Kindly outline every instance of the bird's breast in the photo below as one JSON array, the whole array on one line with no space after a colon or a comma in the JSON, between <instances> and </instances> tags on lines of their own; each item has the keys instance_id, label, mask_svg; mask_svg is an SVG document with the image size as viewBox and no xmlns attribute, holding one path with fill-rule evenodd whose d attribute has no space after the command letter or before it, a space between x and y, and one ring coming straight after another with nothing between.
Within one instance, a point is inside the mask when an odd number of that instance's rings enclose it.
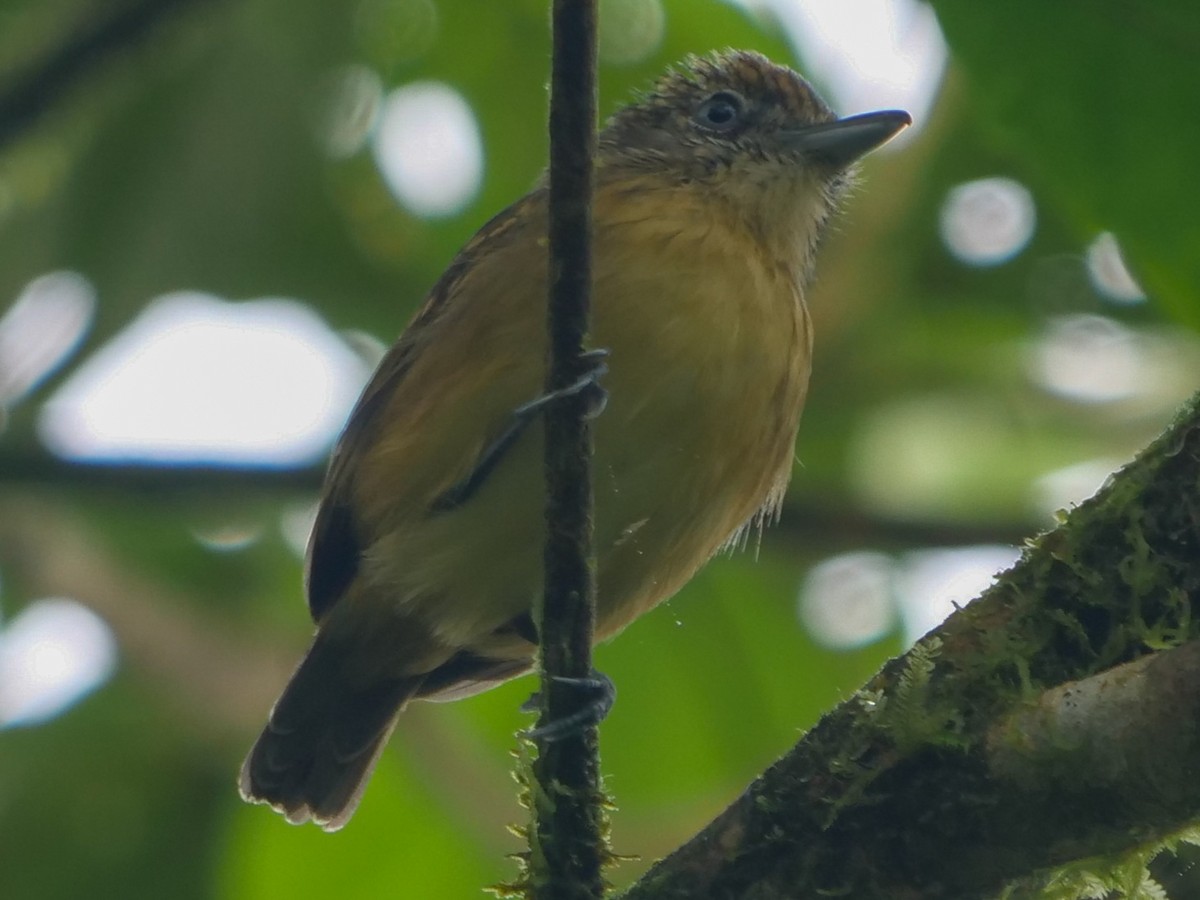
<instances>
[{"instance_id":1,"label":"bird's breast","mask_svg":"<svg viewBox=\"0 0 1200 900\"><path fill-rule=\"evenodd\" d=\"M764 252L747 231L696 197L669 198L636 192L620 194L602 188L596 192L592 346L609 349L606 410L595 420L594 491L598 597L597 637L605 638L675 591L749 519L779 499L791 468L795 433L809 373L809 328L793 269ZM545 355L545 260L543 207L535 206L536 216L504 243L482 246L439 318L427 324L412 369L395 386L377 436L361 454L354 498L366 544L362 578L391 608L420 619L446 647L469 647L494 656L489 634L526 610L541 588L544 533L544 472L540 422L534 422L464 505L444 514L429 513L430 499L465 477L488 442L512 421L512 411L541 390Z\"/></svg>"},{"instance_id":2,"label":"bird's breast","mask_svg":"<svg viewBox=\"0 0 1200 900\"><path fill-rule=\"evenodd\" d=\"M772 259L743 228L700 203L682 203L677 213L664 212L662 204L629 200L614 212L605 208L601 194L597 209L595 248L594 344L611 349L608 410L597 420L595 480L602 633L615 631L637 614L675 591L708 557L761 510L778 501L790 472L794 441L809 374L811 339L807 315L793 270Z\"/></svg>"}]
</instances>

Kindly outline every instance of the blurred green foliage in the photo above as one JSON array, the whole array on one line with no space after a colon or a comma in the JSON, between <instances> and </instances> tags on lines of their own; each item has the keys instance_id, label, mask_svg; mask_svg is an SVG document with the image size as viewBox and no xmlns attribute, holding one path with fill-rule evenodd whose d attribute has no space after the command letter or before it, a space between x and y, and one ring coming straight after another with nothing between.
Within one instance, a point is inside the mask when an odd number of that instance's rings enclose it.
<instances>
[{"instance_id":1,"label":"blurred green foliage","mask_svg":"<svg viewBox=\"0 0 1200 900\"><path fill-rule=\"evenodd\" d=\"M1193 149L1200 140L1200 121L1190 113L1181 92L1199 83L1195 49L1200 38L1200 8L1184 2L1141 6L1114 0L1093 4L1044 4L1032 0L984 5L956 0L942 0L935 4L948 37L962 61L992 140L1027 166L1031 181L1082 230L1114 229L1136 261L1143 281L1177 317L1195 328L1200 322L1196 293L1200 278L1200 222L1190 201L1200 189ZM1005 47L1007 62L996 51Z\"/></svg>"},{"instance_id":2,"label":"blurred green foliage","mask_svg":"<svg viewBox=\"0 0 1200 900\"><path fill-rule=\"evenodd\" d=\"M1071 464L1128 458L1200 381L1194 327L1200 322L1194 96L1200 21L1187 5L939 3L953 61L930 119L907 147L869 160L862 188L825 251L811 303L818 329L814 379L785 520L754 550L720 557L675 599L599 652L598 665L618 682L621 697L601 736L618 852L642 856L613 873L622 884L709 819L827 708L851 693L901 643L898 633L854 652L819 647L797 622L796 598L805 570L824 556L867 548L898 554L923 547L1015 540L1047 523L1037 479ZM112 623L123 655L114 681L46 724L0 732L0 896L18 898L468 897L515 871L504 855L521 849L504 825L524 821L508 772L528 679L451 706L420 705L407 712L355 821L337 836L297 827L237 801L234 774L269 703L308 637L296 554L282 535L281 517L315 500L319 471L234 479L216 472L150 477L53 465L37 442L33 418L69 368L9 410L0 439L0 587L4 618L51 591L71 591ZM14 298L33 276L73 268L94 283L100 301L85 351L98 347L160 293L191 287L235 299L291 295L312 304L334 326L392 340L460 244L492 213L524 192L543 166L549 38L543 0L391 0L183 3L139 45L116 48L0 152L0 298ZM368 152L332 159L321 146L322 105L335 71L350 62L371 67L388 87L434 78L458 89L476 114L486 155L483 188L464 211L442 220L419 219L392 200ZM1106 404L1055 395L1031 376L1030 358L1055 316L1102 315L1135 334L1161 338L1155 387ZM601 65L603 112L686 53L749 46L805 69L773 22L715 0L665 0L663 41L637 62ZM948 253L937 228L946 193L962 182L998 174L1027 184L1037 202L1037 233L1020 255L997 266L969 267ZM10 0L0 12L0 92L16 84L71 33L104 11L87 0ZM1088 282L1083 251L1102 229L1116 233L1152 299L1144 305L1113 305ZM195 534L231 522L258 538L218 553ZM612 12L647 6L608 0Z\"/></svg>"}]
</instances>

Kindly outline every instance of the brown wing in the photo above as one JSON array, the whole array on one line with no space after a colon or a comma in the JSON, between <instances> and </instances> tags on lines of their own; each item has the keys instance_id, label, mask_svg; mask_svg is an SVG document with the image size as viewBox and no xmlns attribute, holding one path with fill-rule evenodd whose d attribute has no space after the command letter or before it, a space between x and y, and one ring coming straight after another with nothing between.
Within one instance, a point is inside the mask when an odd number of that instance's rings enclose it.
<instances>
[{"instance_id":1,"label":"brown wing","mask_svg":"<svg viewBox=\"0 0 1200 900\"><path fill-rule=\"evenodd\" d=\"M508 238L523 209L537 201L537 191L514 203L487 222L459 253L429 293L428 298L394 346L389 350L363 391L332 454L325 481L323 495L310 540L306 574L306 590L310 612L315 621L321 621L358 573L363 546L355 513L352 486L357 462L373 440L380 424L380 414L428 341L423 340L429 329L453 303L459 285L480 256Z\"/></svg>"}]
</instances>

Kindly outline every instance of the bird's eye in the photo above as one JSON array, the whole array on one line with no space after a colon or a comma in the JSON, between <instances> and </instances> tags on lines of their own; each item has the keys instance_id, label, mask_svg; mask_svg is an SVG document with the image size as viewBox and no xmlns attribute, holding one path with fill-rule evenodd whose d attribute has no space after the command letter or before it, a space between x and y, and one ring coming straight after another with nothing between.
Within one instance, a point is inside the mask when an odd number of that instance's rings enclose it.
<instances>
[{"instance_id":1,"label":"bird's eye","mask_svg":"<svg viewBox=\"0 0 1200 900\"><path fill-rule=\"evenodd\" d=\"M694 117L697 123L711 130L720 131L726 131L736 126L741 118L744 104L742 98L733 92L718 92L706 99L697 111Z\"/></svg>"}]
</instances>

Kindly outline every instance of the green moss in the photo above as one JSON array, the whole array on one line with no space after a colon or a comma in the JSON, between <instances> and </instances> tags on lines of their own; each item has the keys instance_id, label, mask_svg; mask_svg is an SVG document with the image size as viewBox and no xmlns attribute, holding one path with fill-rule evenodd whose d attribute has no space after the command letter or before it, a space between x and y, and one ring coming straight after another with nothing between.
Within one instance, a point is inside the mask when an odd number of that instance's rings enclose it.
<instances>
[{"instance_id":1,"label":"green moss","mask_svg":"<svg viewBox=\"0 0 1200 900\"><path fill-rule=\"evenodd\" d=\"M503 900L527 900L535 895L537 873L545 872L547 868L537 826L538 819L552 816L557 801L554 794L566 791L561 785L555 785L553 791L546 791L534 776L533 767L537 749L533 742L522 736L512 754L515 760L512 775L518 786L518 803L530 815L530 821L525 825L511 824L508 830L528 843L529 850L510 854L517 866L517 874L512 880L489 886L486 891ZM601 866L605 871L632 857L612 853L610 814L616 807L601 778L600 791L589 800L600 816Z\"/></svg>"}]
</instances>

